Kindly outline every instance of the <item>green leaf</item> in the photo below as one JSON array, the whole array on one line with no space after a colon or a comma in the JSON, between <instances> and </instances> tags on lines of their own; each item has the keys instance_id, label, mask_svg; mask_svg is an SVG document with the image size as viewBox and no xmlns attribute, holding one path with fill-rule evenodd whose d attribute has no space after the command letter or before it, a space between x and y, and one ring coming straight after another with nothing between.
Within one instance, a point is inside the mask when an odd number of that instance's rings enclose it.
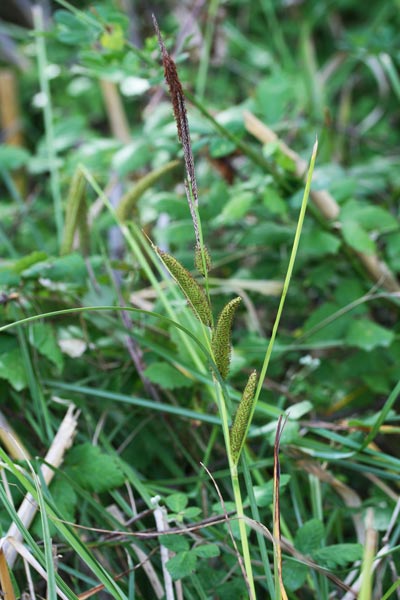
<instances>
[{"instance_id":1,"label":"green leaf","mask_svg":"<svg viewBox=\"0 0 400 600\"><path fill-rule=\"evenodd\" d=\"M343 544L339 544L328 546L313 551L311 555L314 561L320 565L329 569L333 569L337 567L342 567L347 564L361 559L363 554L363 547L361 544L353 543Z\"/></svg>"},{"instance_id":2,"label":"green leaf","mask_svg":"<svg viewBox=\"0 0 400 600\"><path fill-rule=\"evenodd\" d=\"M20 168L25 165L28 161L30 156L29 152L23 148L18 147L4 144L0 144L0 160L1 170L8 171L14 170Z\"/></svg>"},{"instance_id":3,"label":"green leaf","mask_svg":"<svg viewBox=\"0 0 400 600\"><path fill-rule=\"evenodd\" d=\"M103 47L108 50L119 51L123 49L125 41L124 38L124 32L122 28L119 24L110 24L108 30L103 33L100 37L100 42Z\"/></svg>"},{"instance_id":4,"label":"green leaf","mask_svg":"<svg viewBox=\"0 0 400 600\"><path fill-rule=\"evenodd\" d=\"M117 460L113 457L102 452L99 447L91 445L90 443L84 443L72 449L68 454L65 465L69 476L79 485L83 488L90 491L98 493L109 491L122 485L125 481L125 477Z\"/></svg>"},{"instance_id":5,"label":"green leaf","mask_svg":"<svg viewBox=\"0 0 400 600\"><path fill-rule=\"evenodd\" d=\"M211 544L203 544L192 549L194 550L192 550L198 557L205 558L212 558L220 555L220 551L219 547L215 544L209 543Z\"/></svg>"},{"instance_id":6,"label":"green leaf","mask_svg":"<svg viewBox=\"0 0 400 600\"><path fill-rule=\"evenodd\" d=\"M231 141L225 138L220 137L216 136L213 136L210 143L210 156L213 158L218 158L223 157L230 154L234 152L237 146Z\"/></svg>"},{"instance_id":7,"label":"green leaf","mask_svg":"<svg viewBox=\"0 0 400 600\"><path fill-rule=\"evenodd\" d=\"M171 576L174 581L181 579L189 575L195 571L197 560L196 554L191 551L184 551L186 552L181 552L169 560L166 564L168 570Z\"/></svg>"},{"instance_id":8,"label":"green leaf","mask_svg":"<svg viewBox=\"0 0 400 600\"><path fill-rule=\"evenodd\" d=\"M0 355L0 378L7 380L16 391L20 391L27 387L27 378L21 353L18 347L15 349Z\"/></svg>"},{"instance_id":9,"label":"green leaf","mask_svg":"<svg viewBox=\"0 0 400 600\"><path fill-rule=\"evenodd\" d=\"M382 207L368 204L352 199L344 205L341 211L340 217L342 221L350 220L357 221L362 227L368 231L380 231L397 226L397 221L395 217Z\"/></svg>"},{"instance_id":10,"label":"green leaf","mask_svg":"<svg viewBox=\"0 0 400 600\"><path fill-rule=\"evenodd\" d=\"M144 374L151 382L159 385L165 389L174 389L184 387L192 387L193 382L170 364L161 362L155 362L145 369Z\"/></svg>"},{"instance_id":11,"label":"green leaf","mask_svg":"<svg viewBox=\"0 0 400 600\"><path fill-rule=\"evenodd\" d=\"M198 507L187 507L183 512L183 514L184 518L190 520L198 516L203 511Z\"/></svg>"},{"instance_id":12,"label":"green leaf","mask_svg":"<svg viewBox=\"0 0 400 600\"><path fill-rule=\"evenodd\" d=\"M273 479L264 484L259 486L254 486L254 493L256 501L257 506L262 507L268 506L272 504L273 500ZM282 493L290 480L290 475L282 474L280 478L280 490Z\"/></svg>"},{"instance_id":13,"label":"green leaf","mask_svg":"<svg viewBox=\"0 0 400 600\"><path fill-rule=\"evenodd\" d=\"M73 253L62 257L52 258L42 262L36 262L26 269L22 273L25 278L46 278L55 281L69 283L79 283L83 284L86 280L87 276L87 269L83 257L77 253Z\"/></svg>"},{"instance_id":14,"label":"green leaf","mask_svg":"<svg viewBox=\"0 0 400 600\"><path fill-rule=\"evenodd\" d=\"M331 254L336 254L338 251L341 244L340 238L324 231L318 230L312 229L314 230L306 231L302 233L300 249L301 257L316 258Z\"/></svg>"},{"instance_id":15,"label":"green leaf","mask_svg":"<svg viewBox=\"0 0 400 600\"><path fill-rule=\"evenodd\" d=\"M307 577L308 570L307 566L298 562L290 560L283 561L282 570L283 580L285 588L290 591L295 591L299 589L304 583Z\"/></svg>"},{"instance_id":16,"label":"green leaf","mask_svg":"<svg viewBox=\"0 0 400 600\"><path fill-rule=\"evenodd\" d=\"M18 273L23 273L27 269L37 263L42 262L47 259L47 254L41 251L35 251L15 261L13 265L14 270Z\"/></svg>"},{"instance_id":17,"label":"green leaf","mask_svg":"<svg viewBox=\"0 0 400 600\"><path fill-rule=\"evenodd\" d=\"M368 254L373 254L376 249L374 243L365 230L357 221L353 220L349 220L342 223L342 233L345 240L347 244L356 250L363 253Z\"/></svg>"},{"instance_id":18,"label":"green leaf","mask_svg":"<svg viewBox=\"0 0 400 600\"><path fill-rule=\"evenodd\" d=\"M177 534L167 535L169 534L159 535L159 542L168 549L176 553L188 551L190 547L190 545L186 537Z\"/></svg>"},{"instance_id":19,"label":"green leaf","mask_svg":"<svg viewBox=\"0 0 400 600\"><path fill-rule=\"evenodd\" d=\"M63 364L63 357L60 349L57 343L51 326L45 323L34 323L29 330L29 343L38 350L38 352L47 358L61 371Z\"/></svg>"},{"instance_id":20,"label":"green leaf","mask_svg":"<svg viewBox=\"0 0 400 600\"><path fill-rule=\"evenodd\" d=\"M286 215L288 211L288 204L284 200L281 195L277 189L270 185L266 190L263 197L263 203L270 213L274 215Z\"/></svg>"},{"instance_id":21,"label":"green leaf","mask_svg":"<svg viewBox=\"0 0 400 600\"><path fill-rule=\"evenodd\" d=\"M294 542L294 547L304 554L309 555L314 550L319 549L324 538L325 534L323 525L321 521L315 518L308 521L297 531Z\"/></svg>"},{"instance_id":22,"label":"green leaf","mask_svg":"<svg viewBox=\"0 0 400 600\"><path fill-rule=\"evenodd\" d=\"M166 497L165 502L169 509L174 512L178 513L184 510L188 503L188 499L186 495L182 493L177 492Z\"/></svg>"},{"instance_id":23,"label":"green leaf","mask_svg":"<svg viewBox=\"0 0 400 600\"><path fill-rule=\"evenodd\" d=\"M388 347L394 340L395 336L393 332L367 319L360 319L351 321L346 337L347 344L360 348L367 351L370 351L377 347Z\"/></svg>"},{"instance_id":24,"label":"green leaf","mask_svg":"<svg viewBox=\"0 0 400 600\"><path fill-rule=\"evenodd\" d=\"M235 223L239 219L243 218L248 212L255 200L255 196L252 192L246 191L242 191L237 193L225 204L221 213L216 219L216 223L219 225L224 224Z\"/></svg>"},{"instance_id":25,"label":"green leaf","mask_svg":"<svg viewBox=\"0 0 400 600\"><path fill-rule=\"evenodd\" d=\"M57 37L62 42L69 45L88 45L95 39L102 29L100 24L96 24L93 20L93 25L82 19L80 19L69 11L65 10L57 10L54 17L57 25Z\"/></svg>"}]
</instances>

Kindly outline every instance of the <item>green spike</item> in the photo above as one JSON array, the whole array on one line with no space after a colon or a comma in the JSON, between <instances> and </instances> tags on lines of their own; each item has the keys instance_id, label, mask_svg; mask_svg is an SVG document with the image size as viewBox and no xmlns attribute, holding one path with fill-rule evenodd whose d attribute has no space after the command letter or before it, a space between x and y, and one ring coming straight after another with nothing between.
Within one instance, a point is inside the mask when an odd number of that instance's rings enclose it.
<instances>
[{"instance_id":1,"label":"green spike","mask_svg":"<svg viewBox=\"0 0 400 600\"><path fill-rule=\"evenodd\" d=\"M227 377L229 372L231 352L231 333L233 320L235 312L241 301L239 296L228 302L221 312L215 329L212 338L212 348L215 362L223 379Z\"/></svg>"},{"instance_id":2,"label":"green spike","mask_svg":"<svg viewBox=\"0 0 400 600\"><path fill-rule=\"evenodd\" d=\"M85 200L85 193L86 181L83 173L78 166L73 176L70 186L67 199L65 223L60 253L62 255L68 254L72 249L74 237L77 228L81 229L86 225L87 228L87 212Z\"/></svg>"},{"instance_id":3,"label":"green spike","mask_svg":"<svg viewBox=\"0 0 400 600\"><path fill-rule=\"evenodd\" d=\"M169 271L181 288L191 307L195 314L202 323L207 326L212 326L212 314L210 304L204 290L185 267L175 258L167 253L155 248L158 254Z\"/></svg>"},{"instance_id":4,"label":"green spike","mask_svg":"<svg viewBox=\"0 0 400 600\"><path fill-rule=\"evenodd\" d=\"M257 372L253 371L250 375L246 385L234 419L234 421L230 431L230 449L233 462L237 465L239 460L242 448L244 444L250 418L252 414L255 390L257 382Z\"/></svg>"}]
</instances>

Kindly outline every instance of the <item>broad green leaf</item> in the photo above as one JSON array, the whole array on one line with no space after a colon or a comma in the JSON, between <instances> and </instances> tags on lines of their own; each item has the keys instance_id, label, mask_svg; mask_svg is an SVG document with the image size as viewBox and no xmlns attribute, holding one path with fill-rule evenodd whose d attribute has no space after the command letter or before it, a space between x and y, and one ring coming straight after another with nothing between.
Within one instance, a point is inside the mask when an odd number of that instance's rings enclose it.
<instances>
[{"instance_id":1,"label":"broad green leaf","mask_svg":"<svg viewBox=\"0 0 400 600\"><path fill-rule=\"evenodd\" d=\"M96 25L93 19L93 25L89 25L88 22L78 18L68 10L57 10L54 17L57 25L57 36L59 40L65 44L72 45L89 45L97 36L101 30L101 24Z\"/></svg>"},{"instance_id":2,"label":"broad green leaf","mask_svg":"<svg viewBox=\"0 0 400 600\"><path fill-rule=\"evenodd\" d=\"M90 491L98 493L109 491L122 485L125 481L125 477L117 460L108 454L102 452L99 447L91 445L90 443L84 443L72 449L69 453L66 460L65 465L68 475L83 488Z\"/></svg>"},{"instance_id":3,"label":"broad green leaf","mask_svg":"<svg viewBox=\"0 0 400 600\"><path fill-rule=\"evenodd\" d=\"M282 197L282 196L277 189L270 185L265 191L263 198L263 203L270 213L274 215L286 215L288 211L288 205Z\"/></svg>"},{"instance_id":4,"label":"broad green leaf","mask_svg":"<svg viewBox=\"0 0 400 600\"><path fill-rule=\"evenodd\" d=\"M155 362L145 369L144 374L151 382L159 385L165 389L175 389L183 387L189 387L193 385L193 381L188 378L170 364L159 362Z\"/></svg>"},{"instance_id":5,"label":"broad green leaf","mask_svg":"<svg viewBox=\"0 0 400 600\"><path fill-rule=\"evenodd\" d=\"M21 353L18 347L10 351L0 354L0 379L6 379L16 391L20 391L27 386L27 377Z\"/></svg>"},{"instance_id":6,"label":"broad green leaf","mask_svg":"<svg viewBox=\"0 0 400 600\"><path fill-rule=\"evenodd\" d=\"M34 323L29 330L29 341L38 351L41 354L47 358L61 371L63 364L63 359L61 351L57 343L51 326L46 323Z\"/></svg>"},{"instance_id":7,"label":"broad green leaf","mask_svg":"<svg viewBox=\"0 0 400 600\"><path fill-rule=\"evenodd\" d=\"M373 254L375 251L375 245L374 243L366 231L357 221L353 220L347 220L342 223L342 233L345 240L347 244L356 250L363 253L368 254Z\"/></svg>"},{"instance_id":8,"label":"broad green leaf","mask_svg":"<svg viewBox=\"0 0 400 600\"><path fill-rule=\"evenodd\" d=\"M357 221L362 227L368 231L380 231L388 228L397 227L397 221L395 217L382 207L370 204L363 203L359 201L352 199L343 206L340 217L342 221L350 220Z\"/></svg>"},{"instance_id":9,"label":"broad green leaf","mask_svg":"<svg viewBox=\"0 0 400 600\"><path fill-rule=\"evenodd\" d=\"M394 340L394 332L375 323L367 319L356 319L358 320L353 320L349 327L346 337L346 343L364 350L370 351L377 347L388 347Z\"/></svg>"},{"instance_id":10,"label":"broad green leaf","mask_svg":"<svg viewBox=\"0 0 400 600\"><path fill-rule=\"evenodd\" d=\"M236 147L234 143L228 139L216 136L212 136L210 144L210 156L213 158L218 158L223 157L230 154L235 151Z\"/></svg>"},{"instance_id":11,"label":"broad green leaf","mask_svg":"<svg viewBox=\"0 0 400 600\"><path fill-rule=\"evenodd\" d=\"M159 540L161 544L170 550L177 553L184 552L189 550L190 546L188 539L182 535L174 534L171 535L165 534L159 536Z\"/></svg>"},{"instance_id":12,"label":"broad green leaf","mask_svg":"<svg viewBox=\"0 0 400 600\"><path fill-rule=\"evenodd\" d=\"M341 340L345 334L352 319L350 314L345 314L331 321L329 320L341 309L340 305L330 302L328 302L315 309L307 319L304 324L302 333L305 334L312 329L316 328L315 332L306 336L307 341L318 341L325 342L329 340Z\"/></svg>"},{"instance_id":13,"label":"broad green leaf","mask_svg":"<svg viewBox=\"0 0 400 600\"><path fill-rule=\"evenodd\" d=\"M30 267L34 265L47 259L46 253L39 251L35 251L20 258L14 262L13 266L14 270L18 273L22 273Z\"/></svg>"},{"instance_id":14,"label":"broad green leaf","mask_svg":"<svg viewBox=\"0 0 400 600\"><path fill-rule=\"evenodd\" d=\"M255 199L255 195L251 192L247 191L242 191L236 193L224 206L220 215L217 217L216 222L218 225L223 224L235 223L239 219L243 218L249 211Z\"/></svg>"},{"instance_id":15,"label":"broad green leaf","mask_svg":"<svg viewBox=\"0 0 400 600\"><path fill-rule=\"evenodd\" d=\"M198 507L188 507L183 511L183 515L185 519L190 520L198 516L203 511Z\"/></svg>"},{"instance_id":16,"label":"broad green leaf","mask_svg":"<svg viewBox=\"0 0 400 600\"><path fill-rule=\"evenodd\" d=\"M262 507L268 506L272 504L273 500L273 479L262 485L258 486L259 485L253 487L257 506ZM290 480L290 475L282 474L280 478L280 489L281 493L282 493Z\"/></svg>"},{"instance_id":17,"label":"broad green leaf","mask_svg":"<svg viewBox=\"0 0 400 600\"><path fill-rule=\"evenodd\" d=\"M220 551L219 547L215 544L209 543L211 544L203 544L192 549L194 550L192 550L198 557L205 558L212 558L220 555Z\"/></svg>"},{"instance_id":18,"label":"broad green leaf","mask_svg":"<svg viewBox=\"0 0 400 600\"><path fill-rule=\"evenodd\" d=\"M176 513L178 513L185 509L188 503L188 498L185 494L177 492L166 497L165 499L165 503L170 510Z\"/></svg>"},{"instance_id":19,"label":"broad green leaf","mask_svg":"<svg viewBox=\"0 0 400 600\"><path fill-rule=\"evenodd\" d=\"M311 555L314 561L320 565L329 569L333 569L337 567L342 567L347 564L361 559L363 554L363 545L356 543L344 543L324 547L313 551Z\"/></svg>"},{"instance_id":20,"label":"broad green leaf","mask_svg":"<svg viewBox=\"0 0 400 600\"><path fill-rule=\"evenodd\" d=\"M309 231L304 231L302 234L300 246L300 257L316 258L331 254L336 254L338 251L341 244L340 238L324 231L318 230L313 229Z\"/></svg>"},{"instance_id":21,"label":"broad green leaf","mask_svg":"<svg viewBox=\"0 0 400 600\"><path fill-rule=\"evenodd\" d=\"M299 589L304 583L307 577L308 571L308 567L305 565L295 561L289 560L284 560L282 567L282 572L284 585L287 590L291 591L295 591Z\"/></svg>"},{"instance_id":22,"label":"broad green leaf","mask_svg":"<svg viewBox=\"0 0 400 600\"><path fill-rule=\"evenodd\" d=\"M310 555L312 551L319 548L324 538L325 533L323 525L321 521L315 518L308 521L297 531L294 542L295 548L304 554Z\"/></svg>"},{"instance_id":23,"label":"broad green leaf","mask_svg":"<svg viewBox=\"0 0 400 600\"><path fill-rule=\"evenodd\" d=\"M0 168L5 171L9 171L14 170L20 168L25 165L28 161L30 156L29 152L23 148L15 146L3 144L0 144Z\"/></svg>"},{"instance_id":24,"label":"broad green leaf","mask_svg":"<svg viewBox=\"0 0 400 600\"><path fill-rule=\"evenodd\" d=\"M242 238L242 243L245 245L249 245L253 246L260 243L263 247L278 246L291 240L292 240L294 233L292 227L275 223L271 221L252 226Z\"/></svg>"},{"instance_id":25,"label":"broad green leaf","mask_svg":"<svg viewBox=\"0 0 400 600\"><path fill-rule=\"evenodd\" d=\"M181 579L193 573L196 567L197 559L196 554L191 551L184 551L177 554L166 563L167 568L171 576L174 581Z\"/></svg>"}]
</instances>

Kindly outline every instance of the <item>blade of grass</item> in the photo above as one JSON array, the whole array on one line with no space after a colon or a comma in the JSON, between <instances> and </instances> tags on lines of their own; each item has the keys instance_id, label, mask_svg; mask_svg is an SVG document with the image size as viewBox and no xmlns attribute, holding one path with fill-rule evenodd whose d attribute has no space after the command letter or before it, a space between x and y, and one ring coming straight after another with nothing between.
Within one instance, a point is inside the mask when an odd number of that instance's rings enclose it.
<instances>
[{"instance_id":1,"label":"blade of grass","mask_svg":"<svg viewBox=\"0 0 400 600\"><path fill-rule=\"evenodd\" d=\"M293 271L295 261L298 249L308 200L310 192L312 177L317 154L318 142L316 141L314 145L309 168L298 221L297 225L292 249L285 278L281 297L268 346L263 363L255 395L255 399L253 413L261 392L263 384L268 368L280 321L282 314ZM250 426L252 414L249 420L248 430Z\"/></svg>"}]
</instances>

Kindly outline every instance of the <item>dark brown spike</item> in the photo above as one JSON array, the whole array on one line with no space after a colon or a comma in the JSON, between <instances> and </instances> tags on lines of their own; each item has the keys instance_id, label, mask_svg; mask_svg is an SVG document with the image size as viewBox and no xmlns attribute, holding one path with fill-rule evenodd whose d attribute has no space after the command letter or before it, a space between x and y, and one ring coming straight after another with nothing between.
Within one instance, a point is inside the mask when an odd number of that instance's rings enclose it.
<instances>
[{"instance_id":1,"label":"dark brown spike","mask_svg":"<svg viewBox=\"0 0 400 600\"><path fill-rule=\"evenodd\" d=\"M178 137L182 145L183 149L187 180L188 184L187 196L192 218L194 225L197 241L199 241L198 228L196 213L193 205L198 206L198 194L194 163L188 120L187 118L185 97L181 83L178 74L175 62L167 51L156 19L153 13L153 23L157 35L162 57L165 78L168 85L172 101L174 115L177 125Z\"/></svg>"}]
</instances>

